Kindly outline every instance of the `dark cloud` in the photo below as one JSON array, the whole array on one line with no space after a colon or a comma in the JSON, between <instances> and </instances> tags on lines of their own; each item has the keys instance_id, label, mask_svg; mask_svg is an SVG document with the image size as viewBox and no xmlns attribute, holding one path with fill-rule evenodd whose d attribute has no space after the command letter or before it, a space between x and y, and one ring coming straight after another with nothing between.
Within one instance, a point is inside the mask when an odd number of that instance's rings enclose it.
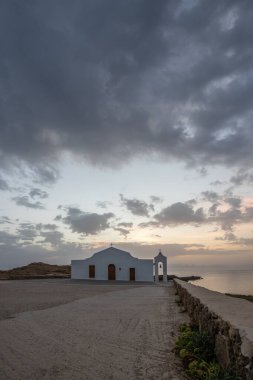
<instances>
[{"instance_id":1,"label":"dark cloud","mask_svg":"<svg viewBox=\"0 0 253 380\"><path fill-rule=\"evenodd\" d=\"M12 246L17 244L18 240L19 240L17 236L13 234L11 234L5 231L0 231L0 243L1 241L0 247L3 246Z\"/></svg>"},{"instance_id":2,"label":"dark cloud","mask_svg":"<svg viewBox=\"0 0 253 380\"><path fill-rule=\"evenodd\" d=\"M245 183L252 184L253 182L253 173L244 169L240 169L237 173L237 174L231 177L230 181L233 185L238 186L239 186Z\"/></svg>"},{"instance_id":3,"label":"dark cloud","mask_svg":"<svg viewBox=\"0 0 253 380\"><path fill-rule=\"evenodd\" d=\"M226 231L224 240L230 240L226 236L232 237L232 232L234 225L239 224L247 223L251 221L253 217L253 213L250 207L243 209L241 207L242 203L242 199L234 196L226 197L226 191L224 196L219 196L217 193L214 197L211 192L210 199L210 203L213 199L213 204L209 207L208 214L209 216L206 217L206 223L216 223L221 226L222 229ZM226 207L225 212L223 207L219 207L223 205ZM216 202L217 199L221 200L218 202Z\"/></svg>"},{"instance_id":4,"label":"dark cloud","mask_svg":"<svg viewBox=\"0 0 253 380\"><path fill-rule=\"evenodd\" d=\"M249 222L253 220L253 207L247 207L245 210L244 214L243 215L246 222Z\"/></svg>"},{"instance_id":5,"label":"dark cloud","mask_svg":"<svg viewBox=\"0 0 253 380\"><path fill-rule=\"evenodd\" d=\"M213 203L212 206L210 206L208 210L208 214L212 217L214 217L217 213L218 208L220 205L220 203Z\"/></svg>"},{"instance_id":6,"label":"dark cloud","mask_svg":"<svg viewBox=\"0 0 253 380\"><path fill-rule=\"evenodd\" d=\"M126 237L130 234L131 230L132 226L133 228L133 223L131 222L121 222L116 225L118 226L114 228L114 230L119 232L120 234L126 238L128 238Z\"/></svg>"},{"instance_id":7,"label":"dark cloud","mask_svg":"<svg viewBox=\"0 0 253 380\"><path fill-rule=\"evenodd\" d=\"M31 201L28 196L17 196L12 198L18 206L23 206L28 208L37 209L43 209L45 208L42 203L38 201L34 202Z\"/></svg>"},{"instance_id":8,"label":"dark cloud","mask_svg":"<svg viewBox=\"0 0 253 380\"><path fill-rule=\"evenodd\" d=\"M39 201L35 199L44 199L48 197L48 193L45 191L38 188L31 188L29 194L27 195L19 195L12 198L15 201L16 205L34 209L45 209L45 206ZM16 189L17 191L21 192L25 191L21 188Z\"/></svg>"},{"instance_id":9,"label":"dark cloud","mask_svg":"<svg viewBox=\"0 0 253 380\"><path fill-rule=\"evenodd\" d=\"M157 153L163 157L186 161L188 165L206 166L210 164L222 164L251 167L253 156L252 143L253 139L252 118L253 75L252 71L253 51L252 44L253 34L252 29L253 5L251 1L226 1L219 2L204 0L190 3L186 8L185 1L148 0L122 1L109 0L65 1L54 1L44 0L27 3L7 1L1 2L0 23L0 53L1 57L0 76L1 85L0 128L0 160L2 164L24 161L38 168L35 172L38 183L53 183L60 177L53 164L60 161L59 157L62 152L70 152L90 162L101 165L118 165L135 156Z\"/></svg>"},{"instance_id":10,"label":"dark cloud","mask_svg":"<svg viewBox=\"0 0 253 380\"><path fill-rule=\"evenodd\" d=\"M216 237L215 240L219 240L233 242L234 244L237 240L237 239L236 235L232 232L226 231L223 237Z\"/></svg>"},{"instance_id":11,"label":"dark cloud","mask_svg":"<svg viewBox=\"0 0 253 380\"><path fill-rule=\"evenodd\" d=\"M249 246L253 246L253 238L240 238L238 242L238 244L243 245Z\"/></svg>"},{"instance_id":12,"label":"dark cloud","mask_svg":"<svg viewBox=\"0 0 253 380\"><path fill-rule=\"evenodd\" d=\"M241 200L240 198L232 197L228 197L230 198L225 198L225 202L227 203L234 208L240 208L241 204Z\"/></svg>"},{"instance_id":13,"label":"dark cloud","mask_svg":"<svg viewBox=\"0 0 253 380\"><path fill-rule=\"evenodd\" d=\"M225 235L226 240L234 242L235 240L236 242L236 238L237 239L235 234L231 232L226 232Z\"/></svg>"},{"instance_id":14,"label":"dark cloud","mask_svg":"<svg viewBox=\"0 0 253 380\"><path fill-rule=\"evenodd\" d=\"M177 202L166 207L156 214L154 216L150 221L139 224L139 227L147 228L145 227L154 228L166 226L173 227L186 224L195 226L199 226L203 224L216 224L221 230L225 231L225 238L222 240L228 240L228 236L232 237L232 232L235 225L249 223L253 221L253 207L242 208L242 199L239 197L227 197L211 191L205 191L201 193L202 199L206 200L211 203L211 206L205 210L201 207L199 207L199 202L195 199L185 202ZM218 236L217 240L221 240Z\"/></svg>"},{"instance_id":15,"label":"dark cloud","mask_svg":"<svg viewBox=\"0 0 253 380\"><path fill-rule=\"evenodd\" d=\"M37 166L33 168L33 170L34 182L43 185L51 185L57 182L60 177L59 171L55 167L50 164L43 164L45 165L38 164Z\"/></svg>"},{"instance_id":16,"label":"dark cloud","mask_svg":"<svg viewBox=\"0 0 253 380\"><path fill-rule=\"evenodd\" d=\"M51 246L55 247L58 246L62 243L64 235L64 234L58 231L42 231L40 234L40 236L44 238L44 239L39 242L43 244L45 243L49 243Z\"/></svg>"},{"instance_id":17,"label":"dark cloud","mask_svg":"<svg viewBox=\"0 0 253 380\"><path fill-rule=\"evenodd\" d=\"M133 227L133 223L131 222L122 222L118 223L118 226L121 227L129 228Z\"/></svg>"},{"instance_id":18,"label":"dark cloud","mask_svg":"<svg viewBox=\"0 0 253 380\"><path fill-rule=\"evenodd\" d=\"M172 225L173 226L187 224L191 224L198 225L206 220L202 208L198 208L196 211L189 205L185 203L177 202L165 208L159 213L154 216L155 222L156 220L157 225L164 226L168 226Z\"/></svg>"},{"instance_id":19,"label":"dark cloud","mask_svg":"<svg viewBox=\"0 0 253 380\"><path fill-rule=\"evenodd\" d=\"M29 195L32 199L37 198L43 199L48 198L48 194L47 192L37 188L33 188L29 193Z\"/></svg>"},{"instance_id":20,"label":"dark cloud","mask_svg":"<svg viewBox=\"0 0 253 380\"><path fill-rule=\"evenodd\" d=\"M157 221L151 220L147 222L145 222L139 223L139 227L144 228L148 228L152 229L153 228L159 227L159 223Z\"/></svg>"},{"instance_id":21,"label":"dark cloud","mask_svg":"<svg viewBox=\"0 0 253 380\"><path fill-rule=\"evenodd\" d=\"M189 202L184 202L186 203L178 202L173 204L163 209L158 213L154 215L154 219L148 222L140 223L139 226L144 227L156 227L169 226L174 227L180 225L190 224L195 226L199 226L200 224L207 223L208 217L204 213L203 208L197 208L195 211L193 207L198 203L192 200Z\"/></svg>"},{"instance_id":22,"label":"dark cloud","mask_svg":"<svg viewBox=\"0 0 253 380\"><path fill-rule=\"evenodd\" d=\"M131 231L125 228L119 227L115 227L114 230L119 232L120 234L126 238L127 238L127 237L130 232Z\"/></svg>"},{"instance_id":23,"label":"dark cloud","mask_svg":"<svg viewBox=\"0 0 253 380\"><path fill-rule=\"evenodd\" d=\"M148 217L149 215L150 210L153 211L154 211L154 206L143 201L136 199L130 199L126 198L121 194L120 193L120 197L122 205L124 205L127 209L129 211L134 215L139 216L144 216Z\"/></svg>"},{"instance_id":24,"label":"dark cloud","mask_svg":"<svg viewBox=\"0 0 253 380\"><path fill-rule=\"evenodd\" d=\"M226 197L233 197L233 195L234 187L232 186L230 187L226 189L225 188L224 195Z\"/></svg>"},{"instance_id":25,"label":"dark cloud","mask_svg":"<svg viewBox=\"0 0 253 380\"><path fill-rule=\"evenodd\" d=\"M159 203L163 202L163 199L160 197L152 195L151 197L150 195L151 202L155 204L159 204Z\"/></svg>"},{"instance_id":26,"label":"dark cloud","mask_svg":"<svg viewBox=\"0 0 253 380\"><path fill-rule=\"evenodd\" d=\"M15 245L17 247L21 247L29 245L40 245L43 247L44 244L50 244L52 248L64 243L64 234L56 230L57 226L53 224L34 224L29 222L27 223L20 223L17 228L15 234L10 234L6 232L0 232L0 238L1 244L5 244L7 246L11 246ZM41 241L37 239L42 238Z\"/></svg>"},{"instance_id":27,"label":"dark cloud","mask_svg":"<svg viewBox=\"0 0 253 380\"><path fill-rule=\"evenodd\" d=\"M247 219L251 220L251 216L246 214L248 213L247 212L243 212L239 209L233 207L225 211L223 211L217 210L217 211L213 218L213 221L216 222L221 225L221 228L226 231L232 231L235 224L239 224L244 223L248 221ZM211 223L212 219L212 218L208 219Z\"/></svg>"},{"instance_id":28,"label":"dark cloud","mask_svg":"<svg viewBox=\"0 0 253 380\"><path fill-rule=\"evenodd\" d=\"M21 223L18 229L17 228L18 235L17 235L19 239L26 241L33 241L38 235L37 229L36 229L35 225L34 225L30 223Z\"/></svg>"},{"instance_id":29,"label":"dark cloud","mask_svg":"<svg viewBox=\"0 0 253 380\"><path fill-rule=\"evenodd\" d=\"M38 244L43 246L45 244L49 244L53 247L59 246L64 240L64 234L61 232L56 230L57 226L54 224L43 224L21 223L17 229L17 239L24 241L29 241L33 244ZM36 242L36 238L43 238L41 239Z\"/></svg>"},{"instance_id":30,"label":"dark cloud","mask_svg":"<svg viewBox=\"0 0 253 380\"><path fill-rule=\"evenodd\" d=\"M213 191L205 191L201 193L203 197L203 199L208 201L211 202L217 202L220 198L219 194Z\"/></svg>"},{"instance_id":31,"label":"dark cloud","mask_svg":"<svg viewBox=\"0 0 253 380\"><path fill-rule=\"evenodd\" d=\"M253 246L253 238L237 238L237 236L232 232L226 231L223 237L217 237L216 240L219 240L226 241L231 244L235 245L244 246Z\"/></svg>"},{"instance_id":32,"label":"dark cloud","mask_svg":"<svg viewBox=\"0 0 253 380\"><path fill-rule=\"evenodd\" d=\"M103 231L111 227L109 221L114 217L114 213L107 213L101 214L84 212L78 208L69 207L65 210L67 211L67 216L63 218L64 223L70 226L71 230L75 232L81 233L85 235L95 235L102 231Z\"/></svg>"},{"instance_id":33,"label":"dark cloud","mask_svg":"<svg viewBox=\"0 0 253 380\"><path fill-rule=\"evenodd\" d=\"M12 223L11 219L7 216L2 216L0 220L0 224L12 224Z\"/></svg>"},{"instance_id":34,"label":"dark cloud","mask_svg":"<svg viewBox=\"0 0 253 380\"><path fill-rule=\"evenodd\" d=\"M202 167L198 169L198 171L200 175L200 176L205 177L208 173L207 169L204 167Z\"/></svg>"},{"instance_id":35,"label":"dark cloud","mask_svg":"<svg viewBox=\"0 0 253 380\"><path fill-rule=\"evenodd\" d=\"M96 204L97 206L104 209L108 207L108 206L112 204L111 202L107 201L97 201Z\"/></svg>"},{"instance_id":36,"label":"dark cloud","mask_svg":"<svg viewBox=\"0 0 253 380\"><path fill-rule=\"evenodd\" d=\"M191 199L187 201L184 203L192 207L193 206L197 205L197 203L198 203L196 199Z\"/></svg>"},{"instance_id":37,"label":"dark cloud","mask_svg":"<svg viewBox=\"0 0 253 380\"><path fill-rule=\"evenodd\" d=\"M0 191L6 191L10 190L9 186L7 182L7 181L0 177Z\"/></svg>"},{"instance_id":38,"label":"dark cloud","mask_svg":"<svg viewBox=\"0 0 253 380\"><path fill-rule=\"evenodd\" d=\"M212 182L211 181L210 185L217 186L219 186L223 184L223 182L219 180L216 180Z\"/></svg>"},{"instance_id":39,"label":"dark cloud","mask_svg":"<svg viewBox=\"0 0 253 380\"><path fill-rule=\"evenodd\" d=\"M57 229L57 225L55 224L49 224L51 223L45 224L40 223L36 225L36 229L39 230L44 230L55 231Z\"/></svg>"}]
</instances>

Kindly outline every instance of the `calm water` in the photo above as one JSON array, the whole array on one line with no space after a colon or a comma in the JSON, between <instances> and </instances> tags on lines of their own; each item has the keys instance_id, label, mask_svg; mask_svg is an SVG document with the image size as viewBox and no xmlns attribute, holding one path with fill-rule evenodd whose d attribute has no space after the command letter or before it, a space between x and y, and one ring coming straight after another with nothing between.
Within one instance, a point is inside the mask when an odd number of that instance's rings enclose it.
<instances>
[{"instance_id":1,"label":"calm water","mask_svg":"<svg viewBox=\"0 0 253 380\"><path fill-rule=\"evenodd\" d=\"M194 284L216 291L224 293L231 293L249 295L253 295L253 270L228 270L214 269L210 270L206 269L195 268L193 269L179 270L175 271L175 274L182 275L200 275L203 279L191 282Z\"/></svg>"}]
</instances>

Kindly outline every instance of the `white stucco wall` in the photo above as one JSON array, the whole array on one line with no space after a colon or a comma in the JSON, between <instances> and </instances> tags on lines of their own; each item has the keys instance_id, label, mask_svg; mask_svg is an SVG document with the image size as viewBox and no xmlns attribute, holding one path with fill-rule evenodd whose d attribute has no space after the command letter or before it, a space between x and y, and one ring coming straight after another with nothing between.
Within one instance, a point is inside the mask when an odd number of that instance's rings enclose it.
<instances>
[{"instance_id":1,"label":"white stucco wall","mask_svg":"<svg viewBox=\"0 0 253 380\"><path fill-rule=\"evenodd\" d=\"M153 260L147 259L139 259L132 256L127 252L111 247L104 250L96 253L91 257L87 259L81 260L71 260L71 278L74 279L107 280L108 280L108 264L114 264L116 269L116 280L123 281L129 281L129 268L135 268L135 281L153 281ZM90 279L89 277L89 265L95 265L95 279Z\"/></svg>"}]
</instances>

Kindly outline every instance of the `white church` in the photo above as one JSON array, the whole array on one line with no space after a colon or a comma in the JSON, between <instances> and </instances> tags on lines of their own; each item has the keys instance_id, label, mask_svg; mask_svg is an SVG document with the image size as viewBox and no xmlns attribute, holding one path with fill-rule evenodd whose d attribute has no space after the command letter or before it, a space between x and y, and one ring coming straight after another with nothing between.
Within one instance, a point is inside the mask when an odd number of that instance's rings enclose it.
<instances>
[{"instance_id":1,"label":"white church","mask_svg":"<svg viewBox=\"0 0 253 380\"><path fill-rule=\"evenodd\" d=\"M112 246L108 248L95 253L89 258L81 260L71 260L71 279L96 280L125 281L148 282L158 281L158 273L159 265L162 264L163 270L163 281L167 283L167 257L160 252L154 259L141 259L134 257L128 252L116 248Z\"/></svg>"}]
</instances>

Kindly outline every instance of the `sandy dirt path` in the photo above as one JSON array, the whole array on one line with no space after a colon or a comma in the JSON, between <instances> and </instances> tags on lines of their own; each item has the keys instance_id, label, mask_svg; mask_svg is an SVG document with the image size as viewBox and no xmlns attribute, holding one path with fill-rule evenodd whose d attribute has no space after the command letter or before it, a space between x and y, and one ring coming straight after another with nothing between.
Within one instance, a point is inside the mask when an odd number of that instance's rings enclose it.
<instances>
[{"instance_id":1,"label":"sandy dirt path","mask_svg":"<svg viewBox=\"0 0 253 380\"><path fill-rule=\"evenodd\" d=\"M162 379L185 380L180 363L171 351L174 346L175 336L179 325L187 318L185 314L179 314L178 309L174 301L174 287L144 286L142 287L127 288L95 295L43 310L23 312L13 318L0 321L0 379L30 380L50 379L54 380L61 379L117 380Z\"/></svg>"}]
</instances>

